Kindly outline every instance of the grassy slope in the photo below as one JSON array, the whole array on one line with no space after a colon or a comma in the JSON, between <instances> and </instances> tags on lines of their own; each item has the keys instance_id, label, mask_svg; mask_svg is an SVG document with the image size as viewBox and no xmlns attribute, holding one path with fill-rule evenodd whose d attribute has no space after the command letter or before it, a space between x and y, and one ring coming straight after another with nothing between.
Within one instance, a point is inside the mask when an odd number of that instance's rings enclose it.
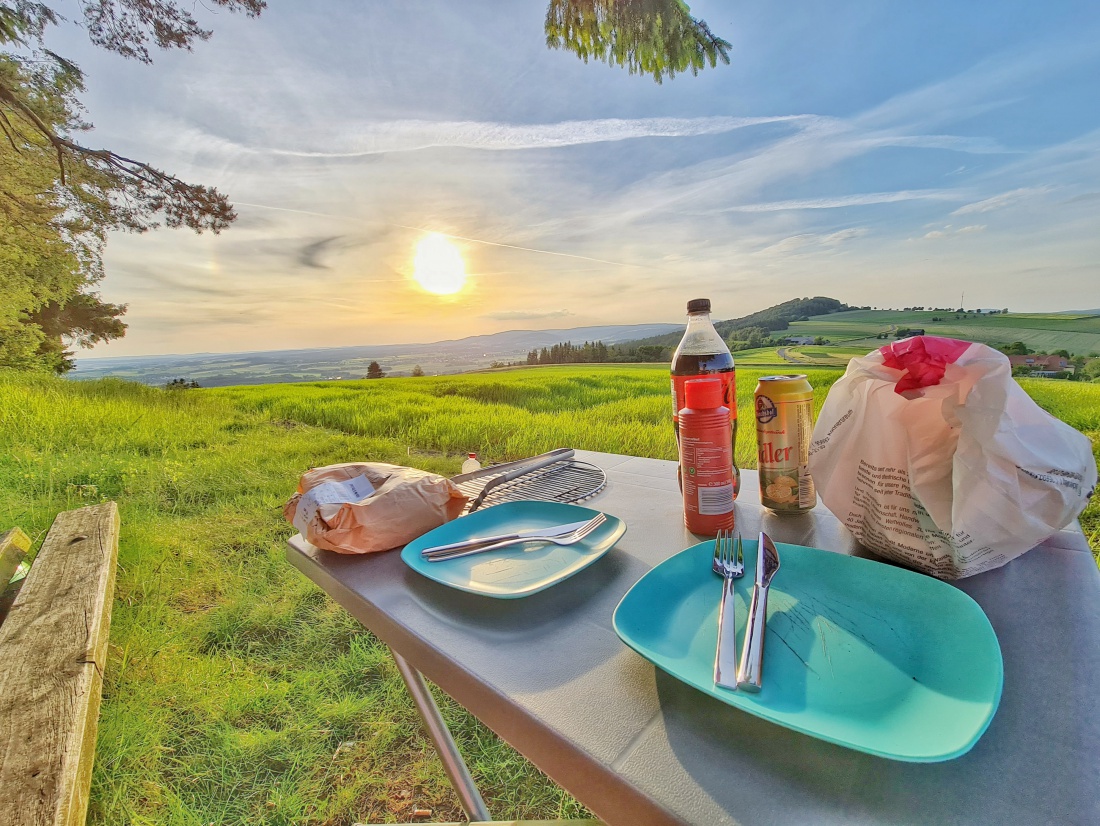
<instances>
[{"instance_id":1,"label":"grassy slope","mask_svg":"<svg viewBox=\"0 0 1100 826\"><path fill-rule=\"evenodd\" d=\"M864 342L870 347L876 346L875 334L894 327L921 327L929 334L995 344L1007 344L1019 340L1040 353L1062 348L1078 354L1100 353L1100 316L1018 314L974 316L956 319L953 313L922 311L848 311L813 318L804 322L793 322L785 333L792 336L822 336L834 341L845 340ZM932 322L933 316L941 318L939 322Z\"/></svg>"},{"instance_id":2,"label":"grassy slope","mask_svg":"<svg viewBox=\"0 0 1100 826\"><path fill-rule=\"evenodd\" d=\"M461 814L384 647L284 562L283 543L291 531L280 510L304 468L365 456L454 473L459 460L407 453L404 445L240 413L227 400L196 392L166 392L114 381L81 383L0 376L0 525L19 524L40 540L57 511L112 498L121 506L123 532L89 824L348 824L355 820L407 819L412 807L425 804L446 820ZM460 709L446 701L444 708L496 812L546 816L579 812L577 805Z\"/></svg>"},{"instance_id":3,"label":"grassy slope","mask_svg":"<svg viewBox=\"0 0 1100 826\"><path fill-rule=\"evenodd\" d=\"M0 374L0 526L21 525L40 541L57 511L104 499L119 501L123 523L119 571L89 824L349 824L355 820L407 820L413 806L433 807L435 820L461 817L383 646L285 563L282 543L291 532L280 509L304 468L361 457L405 463L447 474L456 472L463 452L478 449L492 462L568 445L673 458L667 372L663 366L546 368L469 376L168 392L116 381L80 383ZM500 816L578 816L579 806L453 703L443 706L494 813ZM1100 446L1100 386L1036 381L1023 385L1047 407L1084 431ZM747 409L756 377L771 370L742 368L738 373L742 421L751 422ZM1084 517L1095 548L1100 549L1100 503ZM813 370L819 404L839 371ZM753 439L739 439L739 464L752 467Z\"/></svg>"}]
</instances>

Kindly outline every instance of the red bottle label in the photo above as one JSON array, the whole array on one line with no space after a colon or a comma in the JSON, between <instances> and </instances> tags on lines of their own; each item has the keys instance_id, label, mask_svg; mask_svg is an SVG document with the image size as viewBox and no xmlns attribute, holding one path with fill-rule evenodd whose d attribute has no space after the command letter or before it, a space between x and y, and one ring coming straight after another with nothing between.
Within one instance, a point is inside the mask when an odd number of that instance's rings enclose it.
<instances>
[{"instance_id":1,"label":"red bottle label","mask_svg":"<svg viewBox=\"0 0 1100 826\"><path fill-rule=\"evenodd\" d=\"M735 479L733 467L732 436L729 420L726 415L715 415L718 411L698 411L690 410L680 417L679 443L685 518L685 524L690 532L712 535L721 529L733 527L734 517Z\"/></svg>"}]
</instances>

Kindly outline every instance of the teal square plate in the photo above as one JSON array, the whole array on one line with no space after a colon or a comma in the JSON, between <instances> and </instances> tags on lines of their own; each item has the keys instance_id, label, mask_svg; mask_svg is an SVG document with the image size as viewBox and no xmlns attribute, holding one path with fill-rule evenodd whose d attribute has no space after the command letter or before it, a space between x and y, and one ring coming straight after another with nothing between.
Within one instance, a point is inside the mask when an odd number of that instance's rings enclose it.
<instances>
[{"instance_id":1,"label":"teal square plate","mask_svg":"<svg viewBox=\"0 0 1100 826\"><path fill-rule=\"evenodd\" d=\"M549 527L590 519L601 512L571 504L539 501L521 501L504 503L477 511L440 526L406 545L401 554L402 560L412 569L435 581L468 592L498 598L517 598L531 595L558 583L592 564L609 550L627 530L621 519L605 514L607 520L582 540L572 545L562 546L551 543L529 543L445 561L428 562L420 555L422 549L439 545L542 527Z\"/></svg>"},{"instance_id":2,"label":"teal square plate","mask_svg":"<svg viewBox=\"0 0 1100 826\"><path fill-rule=\"evenodd\" d=\"M1003 658L993 629L979 605L960 589L930 577L876 561L776 542L782 565L770 586L762 690L756 694L716 687L713 678L722 579L712 572L713 542L688 548L653 568L623 597L614 614L614 628L623 641L662 670L727 704L804 734L884 758L913 762L939 762L966 754L986 730L999 704L1003 681ZM745 541L745 575L736 581L736 616L739 654L755 570L757 541Z\"/></svg>"}]
</instances>

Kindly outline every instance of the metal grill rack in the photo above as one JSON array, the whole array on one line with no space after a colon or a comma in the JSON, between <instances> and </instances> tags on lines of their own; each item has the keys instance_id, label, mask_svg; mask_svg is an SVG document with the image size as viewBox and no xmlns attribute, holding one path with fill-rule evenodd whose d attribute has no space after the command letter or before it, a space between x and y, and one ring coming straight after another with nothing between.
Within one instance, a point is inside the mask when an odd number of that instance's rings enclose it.
<instances>
[{"instance_id":1,"label":"metal grill rack","mask_svg":"<svg viewBox=\"0 0 1100 826\"><path fill-rule=\"evenodd\" d=\"M589 463L576 460L572 449L559 449L542 455L512 462L491 466L452 478L462 492L471 499L463 513L468 513L505 502L531 500L573 503L584 501L598 493L606 485L606 477L602 469Z\"/></svg>"}]
</instances>

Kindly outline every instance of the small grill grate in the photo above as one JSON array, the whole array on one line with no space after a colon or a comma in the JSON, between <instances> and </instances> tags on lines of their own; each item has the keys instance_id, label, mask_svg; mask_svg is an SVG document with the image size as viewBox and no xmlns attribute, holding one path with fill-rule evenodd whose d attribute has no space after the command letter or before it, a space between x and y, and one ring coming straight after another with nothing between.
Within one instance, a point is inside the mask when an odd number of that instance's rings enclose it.
<instances>
[{"instance_id":1,"label":"small grill grate","mask_svg":"<svg viewBox=\"0 0 1100 826\"><path fill-rule=\"evenodd\" d=\"M570 503L585 501L598 493L606 485L606 477L602 469L592 464L574 459L572 450L561 449L540 456L489 467L452 478L461 491L471 499L464 513L507 502L530 500Z\"/></svg>"}]
</instances>

